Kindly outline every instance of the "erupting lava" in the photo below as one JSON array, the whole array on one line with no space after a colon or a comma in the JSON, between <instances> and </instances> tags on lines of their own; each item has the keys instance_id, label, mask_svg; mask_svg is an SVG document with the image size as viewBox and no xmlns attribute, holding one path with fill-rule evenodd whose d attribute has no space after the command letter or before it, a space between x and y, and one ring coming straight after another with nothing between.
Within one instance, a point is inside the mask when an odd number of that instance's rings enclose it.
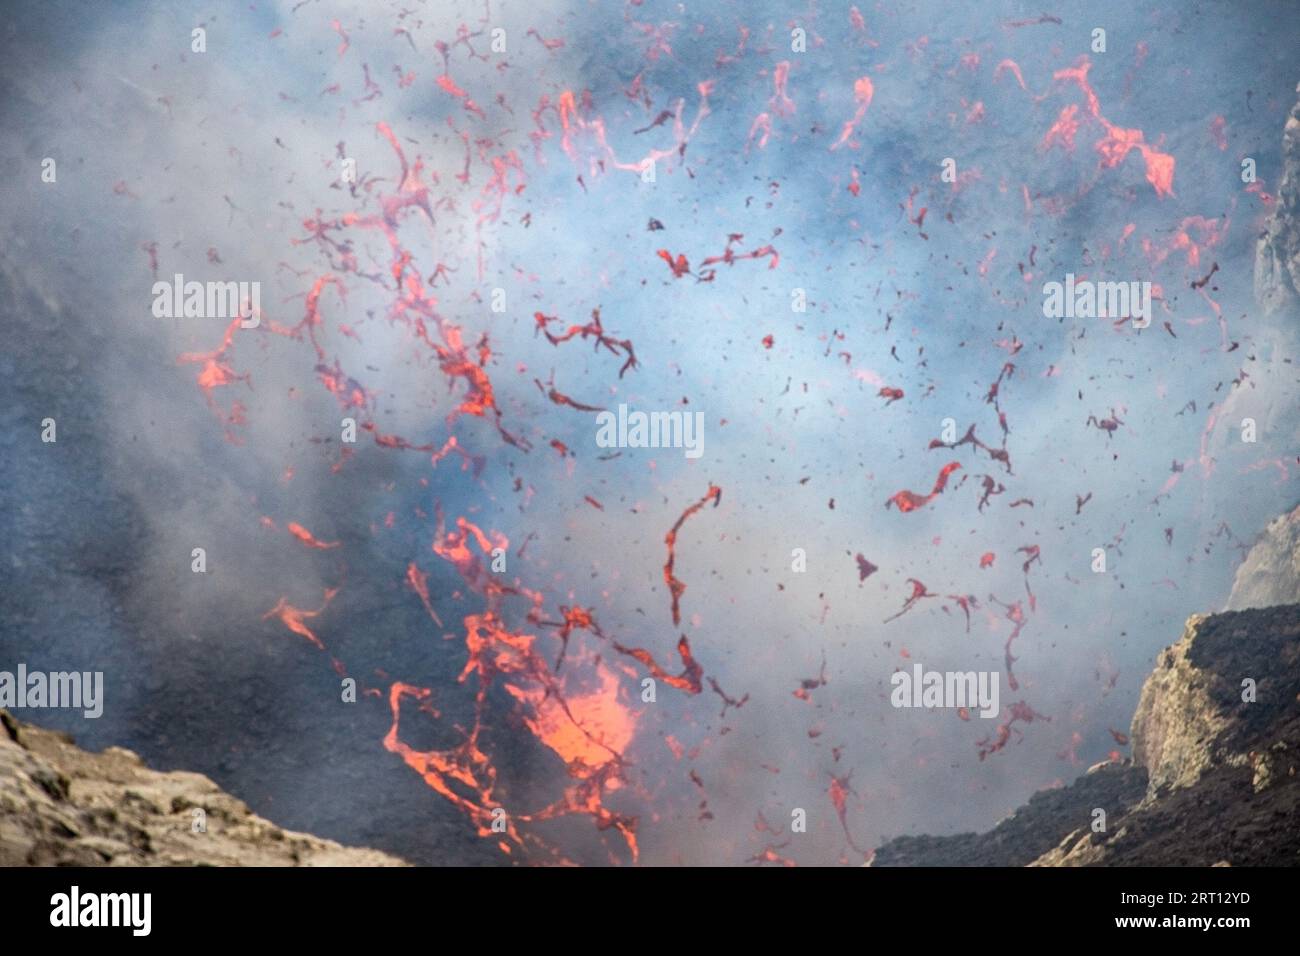
<instances>
[{"instance_id":1,"label":"erupting lava","mask_svg":"<svg viewBox=\"0 0 1300 956\"><path fill-rule=\"evenodd\" d=\"M836 59L819 10L799 22L826 62L782 53L772 24L739 23L720 41L703 22L644 22L636 0L620 13L630 55L610 70L572 67L573 44L549 24L519 33L521 50L490 55L492 12L437 39L402 13L387 40L427 65L356 63L373 38L362 23L329 22L330 87L349 140L330 135L325 166L357 154L376 167L281 205L293 230L271 261L282 291L257 326L204 326L196 351L174 350L190 400L215 437L268 449L276 404L312 417L310 441L322 477L361 520L250 492L274 544L322 576L277 586L259 605L304 656L326 651L339 675L366 675L365 706L389 709L379 759L402 762L512 862L656 861L646 829L686 821L721 844L724 794L764 790L821 810L819 837L841 860L869 858L870 816L885 792L906 803L903 785L866 777L871 678L841 680L890 656L983 654L1004 667L1006 684L1044 708L1042 620L1082 593L1070 533L1123 543L1118 495L1078 490L1105 466L1142 458L1152 391L1189 424L1173 466L1131 478L1153 512L1184 493L1179 479L1210 484L1233 390L1253 388L1253 342L1228 321L1229 253L1250 210L1267 205L1262 186L1207 217L1173 178L1196 176L1183 139L1115 125L1102 110L1135 123L1136 103L1086 57L1026 45L1060 18L1005 20L996 37L947 45L928 35L901 37L870 9L835 12L854 59ZM968 711L904 748L888 740L889 771L950 763L941 743L959 739L967 794L989 790L985 758L1014 764L1012 742L1060 748L1063 722L1019 699L982 738ZM1042 318L1035 296L1049 270L1108 278L1132 267L1155 279L1165 332ZM716 456L705 465L623 449L596 454L591 414L627 404L707 410ZM385 672L334 629L362 592L384 593L419 625L391 639L428 642L442 671ZM1236 365L1210 397L1155 370L1149 383L1111 349L1153 343ZM784 866L827 855L745 805L763 823L731 860ZM905 133L929 144L952 137L955 169L912 171ZM1202 147L1220 164L1238 124L1197 121ZM167 241L130 246L138 268L166 272ZM280 491L313 466L277 460ZM1270 455L1250 467L1292 478L1288 458ZM1093 213L1085 198L1124 202L1122 219ZM391 103L407 89L424 97L419 115ZM1108 578L1079 603L1115 602ZM1098 220L1095 234L1061 237L1074 223ZM1172 553L1174 518L1161 514L1164 545ZM1034 402L1069 413L1044 421ZM113 202L139 201L123 181ZM574 846L575 818L592 842Z\"/></svg>"}]
</instances>

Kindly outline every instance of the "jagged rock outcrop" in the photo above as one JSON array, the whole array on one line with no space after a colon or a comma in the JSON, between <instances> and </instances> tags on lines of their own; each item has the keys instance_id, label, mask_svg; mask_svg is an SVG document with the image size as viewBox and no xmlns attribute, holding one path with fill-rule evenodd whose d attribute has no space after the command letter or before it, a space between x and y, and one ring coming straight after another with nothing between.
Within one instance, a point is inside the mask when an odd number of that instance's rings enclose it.
<instances>
[{"instance_id":1,"label":"jagged rock outcrop","mask_svg":"<svg viewBox=\"0 0 1300 956\"><path fill-rule=\"evenodd\" d=\"M1256 298L1269 314L1296 307L1300 302L1300 101L1290 111L1284 128L1282 150L1282 174L1277 187L1277 205L1257 243L1254 281Z\"/></svg>"},{"instance_id":2,"label":"jagged rock outcrop","mask_svg":"<svg viewBox=\"0 0 1300 956\"><path fill-rule=\"evenodd\" d=\"M1181 639L1160 653L1155 669L1144 684L1132 723L1130 738L1135 762L1147 769L1149 794L1154 794L1164 789L1192 785L1214 762L1212 743L1226 727L1228 719L1217 703L1232 690L1213 686L1212 681L1192 663L1188 653L1207 618L1198 614L1189 619Z\"/></svg>"},{"instance_id":3,"label":"jagged rock outcrop","mask_svg":"<svg viewBox=\"0 0 1300 956\"><path fill-rule=\"evenodd\" d=\"M1147 769L1148 796L1113 823L1110 834L1093 834L1083 829L1039 860L1036 865L1300 865L1300 653L1300 605L1291 605L1191 618L1180 641L1163 651L1144 688L1131 728L1135 761Z\"/></svg>"},{"instance_id":4,"label":"jagged rock outcrop","mask_svg":"<svg viewBox=\"0 0 1300 956\"><path fill-rule=\"evenodd\" d=\"M1239 610L1295 603L1300 603L1300 506L1290 512L1273 519L1238 569L1225 610Z\"/></svg>"},{"instance_id":5,"label":"jagged rock outcrop","mask_svg":"<svg viewBox=\"0 0 1300 956\"><path fill-rule=\"evenodd\" d=\"M1125 764L1098 766L1068 787L1035 795L1027 805L986 834L949 837L904 837L879 848L874 865L1300 865L1300 603L1291 605L1191 617L1180 640L1160 653L1155 669L1144 685L1131 727L1133 759ZM1096 808L1106 811L1105 832L1092 832Z\"/></svg>"},{"instance_id":6,"label":"jagged rock outcrop","mask_svg":"<svg viewBox=\"0 0 1300 956\"><path fill-rule=\"evenodd\" d=\"M1069 787L1044 790L1032 796L1028 803L1003 820L986 834L967 833L950 836L907 836L898 838L877 849L871 866L1026 866L1053 849L1077 829L1082 821L1088 821L1093 807L1132 806L1147 792L1146 772L1130 763L1096 765Z\"/></svg>"},{"instance_id":7,"label":"jagged rock outcrop","mask_svg":"<svg viewBox=\"0 0 1300 956\"><path fill-rule=\"evenodd\" d=\"M0 865L155 866L404 866L406 862L376 850L351 848L306 834L285 831L251 812L248 807L199 773L151 771L133 751L111 747L99 754L82 751L66 735L25 724L0 709ZM206 832L194 832L195 810L201 810Z\"/></svg>"}]
</instances>

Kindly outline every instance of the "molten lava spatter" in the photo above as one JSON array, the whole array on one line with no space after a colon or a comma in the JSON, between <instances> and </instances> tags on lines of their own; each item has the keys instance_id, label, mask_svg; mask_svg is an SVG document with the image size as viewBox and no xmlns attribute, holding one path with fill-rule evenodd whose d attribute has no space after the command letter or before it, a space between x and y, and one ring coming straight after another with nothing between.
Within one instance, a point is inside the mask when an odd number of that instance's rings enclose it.
<instances>
[{"instance_id":1,"label":"molten lava spatter","mask_svg":"<svg viewBox=\"0 0 1300 956\"><path fill-rule=\"evenodd\" d=\"M676 559L676 546L677 536L684 523L711 501L715 508L720 503L722 488L711 484L705 495L696 503L686 508L663 539L667 548L667 560L663 568L664 581L668 586L670 594L672 619L674 626L680 625L680 599L686 588L685 583L675 577L673 572Z\"/></svg>"},{"instance_id":2,"label":"molten lava spatter","mask_svg":"<svg viewBox=\"0 0 1300 956\"><path fill-rule=\"evenodd\" d=\"M1207 487L1217 468L1295 477L1283 452L1222 465L1226 394L1257 385L1252 328L1234 319L1231 252L1275 198L1259 182L1225 205L1199 209L1173 179L1196 169L1197 142L1218 165L1241 145L1237 119L1197 117L1196 138L1154 136L1110 122L1101 103L1130 112L1142 98L1113 94L1087 58L1021 40L1063 23L1053 14L1011 21L977 41L897 33L898 10L801 13L819 63L774 48L772 18L737 7L724 34L684 9L650 23L637 0L619 13L618 68L567 61L577 45L542 23L500 57L490 32L494 10L440 38L408 10L382 28L402 59L435 49L432 71L357 63L371 39L363 22L328 20L327 59L340 68L319 95L340 110L325 166L358 154L375 167L283 203L293 230L275 274L285 285L255 332L233 320L212 349L179 353L231 444L255 434L245 402L298 403L314 416L310 438L363 518L354 524L258 495L268 540L334 572L319 608L302 609L283 597L264 615L323 652L349 575L381 575L456 677L439 682L424 672L383 681L391 724L381 743L510 860L569 862L591 855L556 836L583 819L610 861L639 861L646 827L679 828L663 844L705 842L729 862L789 865L826 854L763 824L764 844L728 841L725 794L765 789L834 811L831 858L869 857L853 838L880 811L874 777L857 798L849 779L878 756L857 730L867 680L840 679L877 655L1001 653L1010 690L1021 690L1013 647L1040 607L1069 612L1068 528L1106 540L1127 516L1092 477L1151 434L1139 348L1198 348L1238 362L1211 395L1149 372L1159 398L1196 416L1172 466L1133 477L1144 502L1171 509L1194 460ZM672 462L623 449L589 457L590 415L627 402L707 408L721 454L703 497ZM1150 278L1165 331L1044 322L1035 296L1049 273L1115 277L1132 265ZM1018 700L990 736L976 740L968 709L916 741L890 773L941 759L940 731L984 761L1047 716ZM684 625L677 547L685 522L720 501L724 484L737 501L700 548L699 616ZM801 588L784 576L745 592L806 537L822 550L809 564L832 583ZM663 536L671 629L645 596L659 581L658 522L645 502L690 502ZM909 142L953 141L954 175L899 160ZM833 604L847 584L872 628L836 633L851 616ZM1062 752L1075 761L1099 734L1100 710ZM1080 451L1056 444L1057 415L1066 402ZM1042 707L1047 674L1028 656L1023 678ZM752 613L762 627L800 621L777 641L753 639ZM967 758L962 786L977 794L991 781ZM1107 218L1086 204L1117 194L1123 215ZM665 752L681 763L674 785L657 780ZM168 244L140 243L155 277ZM396 105L402 90L423 91L420 115ZM766 740L765 725L790 729L799 746ZM298 459L272 470L299 482L309 469ZM1120 181L1131 156L1150 187ZM935 499L961 495L969 480L976 510ZM877 638L882 614L893 639L906 630L907 649ZM1159 514L1165 550L1174 551L1173 518ZM791 500L815 474L816 504ZM931 474L932 491L889 490ZM1024 600L974 596L1020 586ZM819 414L833 417L833 441L816 432ZM890 556L885 574L856 547ZM834 541L826 517L855 529ZM1128 360L1105 350L1135 341ZM642 696L647 681L672 703ZM1196 532L1184 514L1179 546ZM1194 343L1200 324L1219 341ZM114 194L140 200L124 179Z\"/></svg>"},{"instance_id":3,"label":"molten lava spatter","mask_svg":"<svg viewBox=\"0 0 1300 956\"><path fill-rule=\"evenodd\" d=\"M953 472L961 468L960 462L950 462L941 468L931 492L925 496L908 490L899 491L886 502L886 507L897 506L899 511L905 513L913 511L927 504L942 493L946 487L950 476Z\"/></svg>"}]
</instances>

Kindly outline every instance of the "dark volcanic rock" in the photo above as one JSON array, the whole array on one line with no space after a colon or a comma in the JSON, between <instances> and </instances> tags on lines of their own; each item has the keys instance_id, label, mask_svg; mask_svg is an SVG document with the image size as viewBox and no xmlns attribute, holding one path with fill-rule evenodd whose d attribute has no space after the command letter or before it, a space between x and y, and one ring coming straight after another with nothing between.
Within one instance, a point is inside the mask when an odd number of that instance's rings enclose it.
<instances>
[{"instance_id":1,"label":"dark volcanic rock","mask_svg":"<svg viewBox=\"0 0 1300 956\"><path fill-rule=\"evenodd\" d=\"M1111 814L1137 803L1147 791L1147 777L1144 769L1127 764L1099 764L1068 787L1040 791L1027 803L985 835L970 833L944 837L908 836L893 840L878 849L872 866L1024 866L1055 848L1068 835L1089 823L1094 808L1101 807Z\"/></svg>"},{"instance_id":2,"label":"dark volcanic rock","mask_svg":"<svg viewBox=\"0 0 1300 956\"><path fill-rule=\"evenodd\" d=\"M1039 861L1046 866L1102 863L1106 865L1300 865L1300 618L1300 604L1192 618L1181 640L1161 653L1154 674L1147 680L1132 726L1135 759L1145 765L1149 775L1148 798L1110 826L1108 834L1088 835ZM1246 681L1253 682L1253 701L1247 699Z\"/></svg>"},{"instance_id":3,"label":"dark volcanic rock","mask_svg":"<svg viewBox=\"0 0 1300 956\"><path fill-rule=\"evenodd\" d=\"M1095 767L1068 787L1036 794L1027 804L988 833L941 837L904 837L879 848L873 865L1044 866L1300 865L1300 619L1300 604L1191 617L1180 640L1160 653L1155 669L1145 684L1131 727L1133 763ZM1106 831L1092 833L1093 809L1106 810Z\"/></svg>"}]
</instances>

